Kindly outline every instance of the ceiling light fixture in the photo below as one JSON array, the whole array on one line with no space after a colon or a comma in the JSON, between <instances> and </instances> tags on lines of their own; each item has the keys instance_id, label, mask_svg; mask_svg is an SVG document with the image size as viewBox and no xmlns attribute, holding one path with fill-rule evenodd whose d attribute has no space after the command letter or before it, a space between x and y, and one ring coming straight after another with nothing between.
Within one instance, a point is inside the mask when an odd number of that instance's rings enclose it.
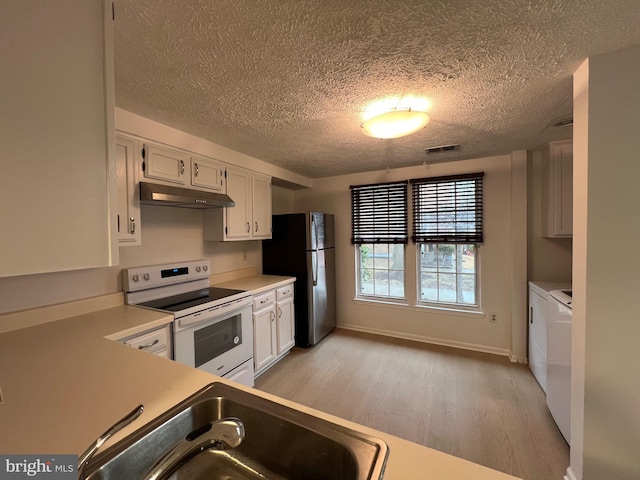
<instances>
[{"instance_id":1,"label":"ceiling light fixture","mask_svg":"<svg viewBox=\"0 0 640 480\"><path fill-rule=\"evenodd\" d=\"M399 138L415 132L421 129L427 125L430 119L426 113L418 110L414 110L410 108L395 109L382 113L363 122L361 126L363 133L371 137L383 139Z\"/></svg>"}]
</instances>

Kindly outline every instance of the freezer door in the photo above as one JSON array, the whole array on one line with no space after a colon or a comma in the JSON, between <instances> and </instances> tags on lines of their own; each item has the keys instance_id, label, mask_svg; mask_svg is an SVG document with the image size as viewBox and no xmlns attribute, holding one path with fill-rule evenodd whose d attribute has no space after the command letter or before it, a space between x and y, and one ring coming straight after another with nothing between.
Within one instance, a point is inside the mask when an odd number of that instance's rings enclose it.
<instances>
[{"instance_id":1,"label":"freezer door","mask_svg":"<svg viewBox=\"0 0 640 480\"><path fill-rule=\"evenodd\" d=\"M316 250L330 248L334 248L334 215L317 212L306 212L306 222L308 230L307 237L307 250Z\"/></svg>"},{"instance_id":2,"label":"freezer door","mask_svg":"<svg viewBox=\"0 0 640 480\"><path fill-rule=\"evenodd\" d=\"M309 277L307 282L308 288L308 322L309 344L313 346L336 327L335 270L335 250L331 248L312 251L308 252Z\"/></svg>"}]
</instances>

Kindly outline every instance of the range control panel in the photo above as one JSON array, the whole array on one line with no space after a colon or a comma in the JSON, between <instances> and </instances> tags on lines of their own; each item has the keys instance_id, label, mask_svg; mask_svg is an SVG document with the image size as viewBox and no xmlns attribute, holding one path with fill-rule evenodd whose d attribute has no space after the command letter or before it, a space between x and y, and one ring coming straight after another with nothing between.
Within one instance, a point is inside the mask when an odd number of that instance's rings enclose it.
<instances>
[{"instance_id":1,"label":"range control panel","mask_svg":"<svg viewBox=\"0 0 640 480\"><path fill-rule=\"evenodd\" d=\"M142 267L137 267L123 270L123 286L125 292L133 292L158 287L177 284L202 279L208 278L211 273L209 260L201 260L174 264L167 264Z\"/></svg>"}]
</instances>

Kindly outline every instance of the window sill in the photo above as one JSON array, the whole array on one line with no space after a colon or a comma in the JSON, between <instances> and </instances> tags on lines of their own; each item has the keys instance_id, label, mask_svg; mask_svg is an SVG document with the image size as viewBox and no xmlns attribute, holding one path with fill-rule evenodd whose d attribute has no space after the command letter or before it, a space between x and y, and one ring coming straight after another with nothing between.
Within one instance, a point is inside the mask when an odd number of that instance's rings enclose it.
<instances>
[{"instance_id":1,"label":"window sill","mask_svg":"<svg viewBox=\"0 0 640 480\"><path fill-rule=\"evenodd\" d=\"M356 304L365 305L374 305L382 307L406 311L406 310L410 310L418 312L423 312L428 311L437 314L448 315L460 317L465 317L478 319L482 319L486 317L485 312L479 310L477 311L467 310L445 307L439 307L428 305L410 305L406 303L388 301L373 299L353 298L353 302Z\"/></svg>"}]
</instances>

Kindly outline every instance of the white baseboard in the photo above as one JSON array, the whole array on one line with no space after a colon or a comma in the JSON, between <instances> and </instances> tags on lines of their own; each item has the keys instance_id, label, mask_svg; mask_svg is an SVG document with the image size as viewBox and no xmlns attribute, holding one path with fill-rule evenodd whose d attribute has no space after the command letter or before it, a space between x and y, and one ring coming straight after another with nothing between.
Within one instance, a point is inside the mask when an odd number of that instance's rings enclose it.
<instances>
[{"instance_id":1,"label":"white baseboard","mask_svg":"<svg viewBox=\"0 0 640 480\"><path fill-rule=\"evenodd\" d=\"M567 468L567 473L564 477L564 480L579 480L575 475L570 467Z\"/></svg>"},{"instance_id":2,"label":"white baseboard","mask_svg":"<svg viewBox=\"0 0 640 480\"><path fill-rule=\"evenodd\" d=\"M511 362L523 364L528 364L528 360L527 357L524 357L512 354L513 353L509 353L509 358Z\"/></svg>"},{"instance_id":3,"label":"white baseboard","mask_svg":"<svg viewBox=\"0 0 640 480\"><path fill-rule=\"evenodd\" d=\"M357 331L408 340L468 350L504 356L511 358L510 352L506 349L491 347L463 342L453 341L418 335L382 329L366 327L350 324L338 324L337 327L349 330Z\"/></svg>"}]
</instances>

